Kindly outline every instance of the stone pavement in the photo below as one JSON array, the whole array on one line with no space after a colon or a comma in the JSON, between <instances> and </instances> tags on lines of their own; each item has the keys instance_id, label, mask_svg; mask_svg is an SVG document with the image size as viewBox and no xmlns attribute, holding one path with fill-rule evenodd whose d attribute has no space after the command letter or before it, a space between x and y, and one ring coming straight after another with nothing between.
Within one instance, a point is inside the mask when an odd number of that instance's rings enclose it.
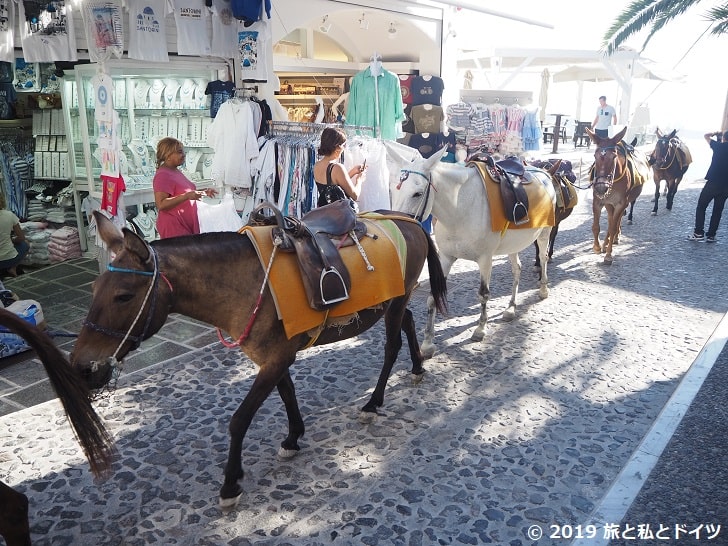
<instances>
[{"instance_id":1,"label":"stone pavement","mask_svg":"<svg viewBox=\"0 0 728 546\"><path fill-rule=\"evenodd\" d=\"M97 406L117 440L120 457L109 480L95 484L55 400L1 417L2 479L30 496L33 544L116 545L450 544L565 545L566 539L550 537L554 527L586 525L728 309L726 277L717 273L728 257L728 230L723 226L714 245L686 241L700 184L684 181L673 211L651 216L650 187L635 208L635 225L625 227L611 267L591 252L590 194L584 190L578 209L561 226L555 257L549 269L551 295L539 301L531 251L521 253L524 265L517 318L508 324L499 318L510 297L510 268L505 258L495 260L488 334L483 343L468 340L478 314L476 300L478 277L473 263L457 262L449 279L450 315L438 321L438 352L426 365L428 373L418 386L410 381L407 356L402 353L388 386L382 413L373 424L362 425L356 417L376 381L382 359L383 325L354 340L303 352L291 369L307 430L295 459L281 462L275 454L286 430L286 415L277 396L267 400L253 422L243 447L244 495L236 509L222 512L216 504L228 445L227 422L251 384L256 369L246 360L216 342L123 376L116 391ZM427 281L413 297L412 308L420 329L424 322ZM693 514L707 523L712 514Z\"/></svg>"}]
</instances>

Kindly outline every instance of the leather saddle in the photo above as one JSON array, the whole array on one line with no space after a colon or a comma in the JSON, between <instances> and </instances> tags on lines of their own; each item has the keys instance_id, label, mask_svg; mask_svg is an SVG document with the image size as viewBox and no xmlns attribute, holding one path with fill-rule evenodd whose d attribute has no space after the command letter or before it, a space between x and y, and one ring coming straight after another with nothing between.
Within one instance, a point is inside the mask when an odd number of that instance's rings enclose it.
<instances>
[{"instance_id":1,"label":"leather saddle","mask_svg":"<svg viewBox=\"0 0 728 546\"><path fill-rule=\"evenodd\" d=\"M313 309L324 310L349 298L351 283L349 272L338 249L355 243L352 232L357 240L366 235L366 225L358 219L348 200L341 200L312 210L301 218L285 216L271 203L261 203L251 213L248 225L274 225L272 236L275 245L282 251L296 253L300 271L309 304ZM264 208L273 211L273 217L263 215Z\"/></svg>"},{"instance_id":2,"label":"leather saddle","mask_svg":"<svg viewBox=\"0 0 728 546\"><path fill-rule=\"evenodd\" d=\"M496 161L488 154L476 154L470 158L470 161L479 161L484 163L487 171L493 181L499 184L506 219L516 225L520 225L529 222L528 212L529 208L528 197L523 184L530 183L531 179L522 162L514 158L508 158Z\"/></svg>"}]
</instances>

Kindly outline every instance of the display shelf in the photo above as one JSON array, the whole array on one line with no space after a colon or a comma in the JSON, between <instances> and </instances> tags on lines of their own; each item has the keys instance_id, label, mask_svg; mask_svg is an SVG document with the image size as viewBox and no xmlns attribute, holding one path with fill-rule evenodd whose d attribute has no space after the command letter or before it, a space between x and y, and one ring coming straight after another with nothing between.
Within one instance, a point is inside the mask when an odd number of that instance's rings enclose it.
<instances>
[{"instance_id":1,"label":"display shelf","mask_svg":"<svg viewBox=\"0 0 728 546\"><path fill-rule=\"evenodd\" d=\"M207 132L212 121L209 108L209 97L203 94L207 83L216 79L219 71L228 69L227 63L190 60L161 64L145 63L123 60L106 62L105 68L111 79L110 94L114 110L120 119L118 131L122 146L121 173L124 177L140 174L153 178L155 147L160 138L169 136L179 139L189 149L194 150L199 165L185 173L197 184L210 186L210 179L205 177L202 170L203 156L214 153L207 145ZM83 185L95 197L100 198L101 157L97 154L99 133L94 116L96 106L92 81L98 70L97 65L78 65L72 73L68 72L62 87L64 111L67 126L71 176L75 186ZM136 200L133 194L138 191L132 188L125 193L126 198Z\"/></svg>"}]
</instances>

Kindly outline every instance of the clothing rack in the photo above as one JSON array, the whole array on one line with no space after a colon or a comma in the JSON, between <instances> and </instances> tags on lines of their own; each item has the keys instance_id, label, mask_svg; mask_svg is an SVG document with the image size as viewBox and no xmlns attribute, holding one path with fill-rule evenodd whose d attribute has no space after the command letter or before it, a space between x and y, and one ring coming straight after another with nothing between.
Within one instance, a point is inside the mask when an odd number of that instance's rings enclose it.
<instances>
[{"instance_id":1,"label":"clothing rack","mask_svg":"<svg viewBox=\"0 0 728 546\"><path fill-rule=\"evenodd\" d=\"M279 121L269 121L270 136L280 136L286 134L308 134L313 133L320 134L325 128L330 127L340 128L348 134L355 132L369 132L373 137L375 129L369 126L318 123L302 122Z\"/></svg>"},{"instance_id":2,"label":"clothing rack","mask_svg":"<svg viewBox=\"0 0 728 546\"><path fill-rule=\"evenodd\" d=\"M485 90L484 90L464 89L460 91L460 101L468 103L501 104L506 105L513 105L517 104L523 106L530 105L533 101L533 96L532 92L524 91Z\"/></svg>"}]
</instances>

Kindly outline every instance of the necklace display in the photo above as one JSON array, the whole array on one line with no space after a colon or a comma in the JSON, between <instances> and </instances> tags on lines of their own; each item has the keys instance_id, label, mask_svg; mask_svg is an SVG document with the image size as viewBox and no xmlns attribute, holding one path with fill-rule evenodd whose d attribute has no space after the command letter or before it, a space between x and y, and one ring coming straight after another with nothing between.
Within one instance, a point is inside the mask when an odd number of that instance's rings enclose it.
<instances>
[{"instance_id":1,"label":"necklace display","mask_svg":"<svg viewBox=\"0 0 728 546\"><path fill-rule=\"evenodd\" d=\"M196 87L192 79L185 79L180 88L180 102L183 108L194 108L195 104L194 94Z\"/></svg>"},{"instance_id":2,"label":"necklace display","mask_svg":"<svg viewBox=\"0 0 728 546\"><path fill-rule=\"evenodd\" d=\"M191 149L186 152L185 166L185 170L190 173L194 173L197 171L199 162L203 154L200 150Z\"/></svg>"},{"instance_id":3,"label":"necklace display","mask_svg":"<svg viewBox=\"0 0 728 546\"><path fill-rule=\"evenodd\" d=\"M205 109L207 106L208 96L205 92L207 88L209 82L205 79L198 78L194 80L196 86L195 93L195 101L197 109Z\"/></svg>"},{"instance_id":4,"label":"necklace display","mask_svg":"<svg viewBox=\"0 0 728 546\"><path fill-rule=\"evenodd\" d=\"M143 108L147 107L148 103L148 96L149 90L151 86L146 80L139 80L135 83L134 92L134 106L137 108Z\"/></svg>"},{"instance_id":5,"label":"necklace display","mask_svg":"<svg viewBox=\"0 0 728 546\"><path fill-rule=\"evenodd\" d=\"M177 80L173 79L164 79L165 86L164 93L165 107L169 108L178 106L177 100L178 92L180 88L180 84Z\"/></svg>"},{"instance_id":6,"label":"necklace display","mask_svg":"<svg viewBox=\"0 0 728 546\"><path fill-rule=\"evenodd\" d=\"M153 220L143 212L138 213L132 220L132 221L139 229L142 233L144 237L147 241L152 241L158 239L159 237L157 233L155 225Z\"/></svg>"},{"instance_id":7,"label":"necklace display","mask_svg":"<svg viewBox=\"0 0 728 546\"><path fill-rule=\"evenodd\" d=\"M138 171L146 171L150 166L150 161L147 146L145 142L136 139L131 141L128 145L133 157L134 163Z\"/></svg>"},{"instance_id":8,"label":"necklace display","mask_svg":"<svg viewBox=\"0 0 728 546\"><path fill-rule=\"evenodd\" d=\"M202 174L203 178L208 180L212 178L212 174L213 154L206 154L203 159Z\"/></svg>"},{"instance_id":9,"label":"necklace display","mask_svg":"<svg viewBox=\"0 0 728 546\"><path fill-rule=\"evenodd\" d=\"M165 88L164 82L159 79L154 79L149 90L149 106L152 108L162 108L163 104L163 92Z\"/></svg>"}]
</instances>

